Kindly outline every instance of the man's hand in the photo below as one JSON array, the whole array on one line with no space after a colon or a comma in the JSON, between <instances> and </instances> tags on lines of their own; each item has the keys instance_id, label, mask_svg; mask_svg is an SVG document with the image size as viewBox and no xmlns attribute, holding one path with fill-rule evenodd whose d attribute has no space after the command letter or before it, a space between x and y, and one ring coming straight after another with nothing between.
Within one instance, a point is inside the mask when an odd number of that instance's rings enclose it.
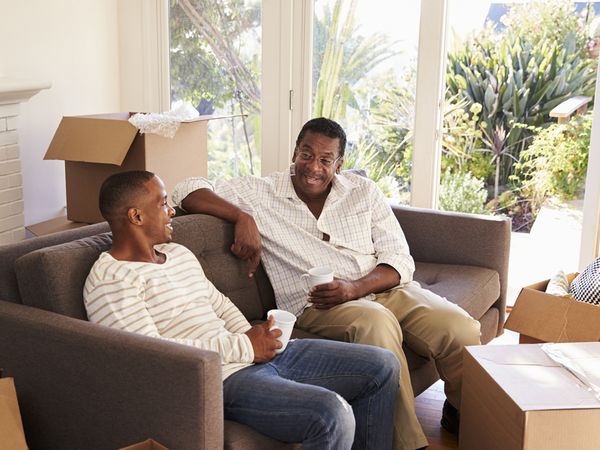
<instances>
[{"instance_id":1,"label":"man's hand","mask_svg":"<svg viewBox=\"0 0 600 450\"><path fill-rule=\"evenodd\" d=\"M240 259L249 261L249 269L248 276L252 278L260 262L261 248L261 240L259 232L253 217L241 211L234 225L234 241L231 247L232 253Z\"/></svg>"},{"instance_id":2,"label":"man's hand","mask_svg":"<svg viewBox=\"0 0 600 450\"><path fill-rule=\"evenodd\" d=\"M269 361L276 356L275 350L276 350L282 347L282 343L276 339L282 335L281 330L277 329L270 330L274 323L274 319L271 315L267 321L262 324L254 326L245 333L249 338L252 344L254 353L254 363L264 363Z\"/></svg>"},{"instance_id":3,"label":"man's hand","mask_svg":"<svg viewBox=\"0 0 600 450\"><path fill-rule=\"evenodd\" d=\"M340 279L335 279L334 281L327 283L315 286L309 291L309 302L311 302L316 309L328 309L351 300L353 300L361 297L358 288L357 282Z\"/></svg>"}]
</instances>

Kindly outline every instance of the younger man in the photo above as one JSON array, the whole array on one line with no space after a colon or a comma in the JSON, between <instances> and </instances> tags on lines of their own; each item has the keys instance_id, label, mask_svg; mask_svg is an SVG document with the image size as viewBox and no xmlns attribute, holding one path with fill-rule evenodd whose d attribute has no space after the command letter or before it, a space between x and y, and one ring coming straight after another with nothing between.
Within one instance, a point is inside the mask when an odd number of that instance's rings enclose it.
<instances>
[{"instance_id":1,"label":"younger man","mask_svg":"<svg viewBox=\"0 0 600 450\"><path fill-rule=\"evenodd\" d=\"M398 390L399 363L391 352L372 347L320 340L298 340L290 342L283 353L276 355L275 350L281 347L279 330L271 330L272 318L262 325L251 326L234 304L219 292L205 276L197 259L187 248L171 242L173 208L169 205L163 182L151 172L133 171L113 175L104 182L100 192L100 210L113 231L113 244L110 251L102 254L91 270L84 288L84 299L89 321L219 353L222 361L225 418L245 424L268 436L282 441L301 442L304 449L387 449L391 448L394 399Z\"/></svg>"}]
</instances>

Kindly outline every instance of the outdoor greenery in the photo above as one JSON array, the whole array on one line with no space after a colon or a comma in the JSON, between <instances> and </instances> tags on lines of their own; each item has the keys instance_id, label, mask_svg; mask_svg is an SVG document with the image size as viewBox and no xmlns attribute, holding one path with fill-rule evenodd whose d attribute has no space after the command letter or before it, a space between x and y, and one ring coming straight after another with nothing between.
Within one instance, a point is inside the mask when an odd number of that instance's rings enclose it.
<instances>
[{"instance_id":1,"label":"outdoor greenery","mask_svg":"<svg viewBox=\"0 0 600 450\"><path fill-rule=\"evenodd\" d=\"M531 144L522 154L521 162L516 166L517 177L521 182L521 190L537 208L547 197L557 197L564 200L576 198L581 192L584 186L588 159L588 150L590 142L592 115L588 114L580 115L563 124L554 124L547 128L540 130L533 140Z\"/></svg>"},{"instance_id":2,"label":"outdoor greenery","mask_svg":"<svg viewBox=\"0 0 600 450\"><path fill-rule=\"evenodd\" d=\"M586 174L591 118L590 114L571 119L568 124L558 124L548 113L560 103L576 95L594 96L597 44L593 40L600 28L591 2L578 14L572 0L537 0L511 4L500 24L488 24L463 41L456 42L448 55L442 142L441 180L439 204L442 209L510 215L517 229L527 230L544 200L551 195L571 199L580 193ZM382 33L364 34L357 22L357 0L316 1L315 5L313 60L313 117L326 116L340 122L349 133L344 167L364 168L390 198L403 202L409 201L413 152L412 138L415 98L416 60L400 70L389 63L400 54L398 44ZM202 114L217 111L238 116L221 121L214 129L211 152L212 178L259 172L260 126L260 36L260 0L171 0L171 64L172 98L191 101ZM226 149L234 147L234 157Z\"/></svg>"},{"instance_id":3,"label":"outdoor greenery","mask_svg":"<svg viewBox=\"0 0 600 450\"><path fill-rule=\"evenodd\" d=\"M260 29L261 13L260 0L170 0L170 51L171 101L181 100L190 102L202 114L216 114L236 116L229 119L222 119L209 122L210 147L209 158L209 178L213 179L260 172L260 59L256 56L260 47Z\"/></svg>"},{"instance_id":4,"label":"outdoor greenery","mask_svg":"<svg viewBox=\"0 0 600 450\"><path fill-rule=\"evenodd\" d=\"M439 205L440 209L452 211L458 211L470 213L485 214L490 212L484 207L487 197L487 191L482 180L475 177L467 172L452 172L449 168L442 174L439 195Z\"/></svg>"},{"instance_id":5,"label":"outdoor greenery","mask_svg":"<svg viewBox=\"0 0 600 450\"><path fill-rule=\"evenodd\" d=\"M546 2L537 1L512 5L508 13L502 20L504 28L500 29L489 24L478 33L459 45L449 54L447 78L447 107L444 122L447 135L444 139L442 167L457 173L470 173L486 183L490 194L489 210L512 216L516 227L527 229L532 223L543 199L550 195L574 194L585 175L587 164L587 144L581 132L572 131L570 135L578 143L555 139L552 146L547 146L560 128L548 113L561 102L577 95L594 95L596 59L589 54L587 26L595 16L590 8L585 9L583 15L576 15L573 2L562 0L553 0ZM547 179L576 168L576 173L551 182ZM565 164L568 159L569 165L563 169L552 165Z\"/></svg>"}]
</instances>

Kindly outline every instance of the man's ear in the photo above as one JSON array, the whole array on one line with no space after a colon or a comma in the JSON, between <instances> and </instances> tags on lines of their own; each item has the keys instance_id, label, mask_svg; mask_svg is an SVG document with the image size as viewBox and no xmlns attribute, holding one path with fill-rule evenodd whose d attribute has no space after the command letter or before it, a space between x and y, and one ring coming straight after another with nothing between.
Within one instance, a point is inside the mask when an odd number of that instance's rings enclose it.
<instances>
[{"instance_id":1,"label":"man's ear","mask_svg":"<svg viewBox=\"0 0 600 450\"><path fill-rule=\"evenodd\" d=\"M294 163L296 158L298 148L297 145L294 149L294 150L292 158L292 162Z\"/></svg>"},{"instance_id":2,"label":"man's ear","mask_svg":"<svg viewBox=\"0 0 600 450\"><path fill-rule=\"evenodd\" d=\"M344 160L343 159L339 159L341 160L338 160L337 165L335 172L337 174L339 174L341 171L343 164Z\"/></svg>"},{"instance_id":3,"label":"man's ear","mask_svg":"<svg viewBox=\"0 0 600 450\"><path fill-rule=\"evenodd\" d=\"M140 209L131 207L133 208L128 208L127 215L128 219L132 224L137 225L141 225L143 222L142 216L142 212Z\"/></svg>"}]
</instances>

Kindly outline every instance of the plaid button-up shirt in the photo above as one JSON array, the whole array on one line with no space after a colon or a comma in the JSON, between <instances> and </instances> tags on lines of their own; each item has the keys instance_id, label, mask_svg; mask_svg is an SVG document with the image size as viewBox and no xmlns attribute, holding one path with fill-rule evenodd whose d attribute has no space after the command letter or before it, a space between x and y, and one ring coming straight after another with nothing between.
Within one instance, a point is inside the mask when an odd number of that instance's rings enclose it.
<instances>
[{"instance_id":1,"label":"plaid button-up shirt","mask_svg":"<svg viewBox=\"0 0 600 450\"><path fill-rule=\"evenodd\" d=\"M311 213L306 204L299 199L293 187L289 173L276 173L267 177L244 177L218 182L215 188L204 178L189 178L179 183L175 188L172 196L174 203L181 207L182 200L191 192L200 188L209 188L253 217L261 234L263 248L262 261L273 287L278 308L300 315L308 305L308 299L301 275L316 266L329 266L333 271L335 277L350 280L361 278L373 270L378 264L385 264L394 268L402 278L400 286L412 281L415 266L402 230L387 201L374 182L356 174L346 173L336 175L322 212L318 219ZM324 240L324 234L329 235L329 241ZM365 298L374 299L373 293Z\"/></svg>"}]
</instances>

